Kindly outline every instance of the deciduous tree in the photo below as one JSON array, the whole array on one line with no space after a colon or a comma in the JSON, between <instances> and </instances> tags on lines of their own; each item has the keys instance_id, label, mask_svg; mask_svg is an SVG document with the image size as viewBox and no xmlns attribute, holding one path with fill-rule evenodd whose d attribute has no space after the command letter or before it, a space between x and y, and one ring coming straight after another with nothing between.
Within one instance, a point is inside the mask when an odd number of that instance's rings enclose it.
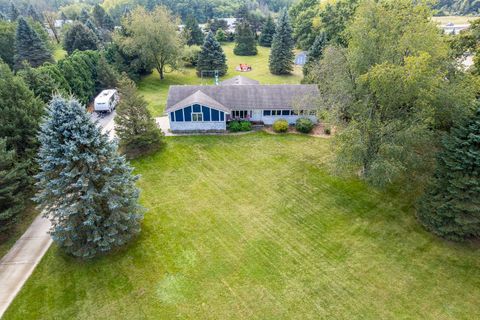
<instances>
[{"instance_id":1,"label":"deciduous tree","mask_svg":"<svg viewBox=\"0 0 480 320\"><path fill-rule=\"evenodd\" d=\"M183 43L177 32L177 28L179 21L163 6L157 6L152 12L148 12L143 8L139 7L134 10L126 19L124 27L126 29L124 35L117 34L117 41L128 54L137 54L150 64L154 65L159 74L160 79L164 79L165 73L172 71L176 69L181 58Z\"/></svg>"}]
</instances>

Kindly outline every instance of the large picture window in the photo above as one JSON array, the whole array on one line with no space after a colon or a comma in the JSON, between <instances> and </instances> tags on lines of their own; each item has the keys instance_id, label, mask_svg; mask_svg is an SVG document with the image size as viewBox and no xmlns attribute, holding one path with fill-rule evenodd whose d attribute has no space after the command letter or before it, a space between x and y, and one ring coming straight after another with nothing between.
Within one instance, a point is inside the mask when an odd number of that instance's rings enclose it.
<instances>
[{"instance_id":1,"label":"large picture window","mask_svg":"<svg viewBox=\"0 0 480 320\"><path fill-rule=\"evenodd\" d=\"M202 122L203 120L203 113L192 113L192 121L197 122Z\"/></svg>"}]
</instances>

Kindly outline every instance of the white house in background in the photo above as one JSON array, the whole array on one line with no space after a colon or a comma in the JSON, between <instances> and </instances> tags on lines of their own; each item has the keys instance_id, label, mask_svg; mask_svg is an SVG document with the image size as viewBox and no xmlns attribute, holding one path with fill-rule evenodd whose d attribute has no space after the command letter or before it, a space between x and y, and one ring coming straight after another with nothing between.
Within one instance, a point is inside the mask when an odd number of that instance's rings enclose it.
<instances>
[{"instance_id":1,"label":"white house in background","mask_svg":"<svg viewBox=\"0 0 480 320\"><path fill-rule=\"evenodd\" d=\"M460 32L469 28L470 26L470 24L462 24L446 23L448 24L440 25L440 27L445 33L446 34L456 35L460 33Z\"/></svg>"},{"instance_id":2,"label":"white house in background","mask_svg":"<svg viewBox=\"0 0 480 320\"><path fill-rule=\"evenodd\" d=\"M171 130L175 132L192 131L221 131L226 130L226 123L231 120L246 120L271 125L278 119L285 119L292 125L300 117L309 117L312 121L317 122L315 102L319 97L319 91L316 85L287 84L283 85L261 85L256 81L242 76L238 76L222 82L218 85L199 86L191 85L178 85L170 86L167 101L165 114L168 114Z\"/></svg>"},{"instance_id":3,"label":"white house in background","mask_svg":"<svg viewBox=\"0 0 480 320\"><path fill-rule=\"evenodd\" d=\"M107 89L109 90L104 90L95 98L94 103L94 111L99 112L112 112L115 108L118 103L119 99L119 96L117 90L113 89Z\"/></svg>"}]
</instances>

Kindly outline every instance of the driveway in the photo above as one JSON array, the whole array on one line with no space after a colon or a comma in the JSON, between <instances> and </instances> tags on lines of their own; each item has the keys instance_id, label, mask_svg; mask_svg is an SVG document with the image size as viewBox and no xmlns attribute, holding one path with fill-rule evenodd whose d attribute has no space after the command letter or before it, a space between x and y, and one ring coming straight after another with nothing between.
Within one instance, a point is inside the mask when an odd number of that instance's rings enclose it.
<instances>
[{"instance_id":1,"label":"driveway","mask_svg":"<svg viewBox=\"0 0 480 320\"><path fill-rule=\"evenodd\" d=\"M51 237L48 233L51 225L49 220L39 215L27 230L4 257L0 261L0 319L8 307L29 277L52 243ZM115 138L114 125L114 119L116 112L103 115L92 114L92 118L97 121L102 128L103 133L109 132L109 139Z\"/></svg>"}]
</instances>

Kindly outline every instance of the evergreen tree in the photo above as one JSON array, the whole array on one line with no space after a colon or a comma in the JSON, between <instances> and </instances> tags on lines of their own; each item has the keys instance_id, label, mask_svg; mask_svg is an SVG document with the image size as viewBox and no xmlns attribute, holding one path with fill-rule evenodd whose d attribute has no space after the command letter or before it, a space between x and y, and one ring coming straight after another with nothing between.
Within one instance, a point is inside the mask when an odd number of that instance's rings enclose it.
<instances>
[{"instance_id":1,"label":"evergreen tree","mask_svg":"<svg viewBox=\"0 0 480 320\"><path fill-rule=\"evenodd\" d=\"M18 69L22 67L24 61L28 62L33 67L39 66L46 62L54 62L50 52L35 30L21 17L18 20L18 24L16 32L15 43L15 68Z\"/></svg>"},{"instance_id":2,"label":"evergreen tree","mask_svg":"<svg viewBox=\"0 0 480 320\"><path fill-rule=\"evenodd\" d=\"M138 177L132 175L133 170L118 152L116 143L108 139L86 111L77 101L55 97L50 104L46 120L42 126L39 137L41 145L38 157L41 172L37 175L37 194L35 199L45 216L51 220L52 227L50 232L53 240L68 254L85 259L107 252L124 245L134 236L140 232L141 208L138 204L139 191L134 184Z\"/></svg>"},{"instance_id":3,"label":"evergreen tree","mask_svg":"<svg viewBox=\"0 0 480 320\"><path fill-rule=\"evenodd\" d=\"M7 21L8 19L6 15L1 11L0 12L0 21Z\"/></svg>"},{"instance_id":4,"label":"evergreen tree","mask_svg":"<svg viewBox=\"0 0 480 320\"><path fill-rule=\"evenodd\" d=\"M113 19L111 17L107 12L104 17L103 24L103 28L110 31L113 31L115 26Z\"/></svg>"},{"instance_id":5,"label":"evergreen tree","mask_svg":"<svg viewBox=\"0 0 480 320\"><path fill-rule=\"evenodd\" d=\"M43 113L43 107L41 101L37 100L32 91L28 89L22 78L15 76L7 65L0 62L0 137L7 138L7 146L8 150L14 150L19 158L23 160L27 160L34 156L38 145L36 138L40 120Z\"/></svg>"},{"instance_id":6,"label":"evergreen tree","mask_svg":"<svg viewBox=\"0 0 480 320\"><path fill-rule=\"evenodd\" d=\"M66 95L70 93L70 87L68 83L59 68L57 64L48 63L36 68L32 68L28 65L16 74L23 78L28 87L34 92L35 96L42 100L45 104L49 102L55 94L61 94Z\"/></svg>"},{"instance_id":7,"label":"evergreen tree","mask_svg":"<svg viewBox=\"0 0 480 320\"><path fill-rule=\"evenodd\" d=\"M102 6L98 5L100 4L95 4L94 8L93 6L92 15L94 20L96 24L99 28L103 28L104 26L104 21L106 13Z\"/></svg>"},{"instance_id":8,"label":"evergreen tree","mask_svg":"<svg viewBox=\"0 0 480 320\"><path fill-rule=\"evenodd\" d=\"M95 94L97 87L97 68L99 57L98 51L78 51L64 59L59 61L58 66L69 85L74 96L84 104L88 104Z\"/></svg>"},{"instance_id":9,"label":"evergreen tree","mask_svg":"<svg viewBox=\"0 0 480 320\"><path fill-rule=\"evenodd\" d=\"M269 68L271 73L279 75L290 73L293 69L294 55L293 51L294 43L292 36L292 30L287 12L284 9L280 14L272 43L272 47L269 59Z\"/></svg>"},{"instance_id":10,"label":"evergreen tree","mask_svg":"<svg viewBox=\"0 0 480 320\"><path fill-rule=\"evenodd\" d=\"M257 50L255 36L250 27L249 22L243 21L236 25L236 34L235 39L236 43L233 51L235 55L244 56L251 56L257 54Z\"/></svg>"},{"instance_id":11,"label":"evergreen tree","mask_svg":"<svg viewBox=\"0 0 480 320\"><path fill-rule=\"evenodd\" d=\"M327 40L325 32L321 32L315 39L314 43L313 44L310 48L307 55L307 59L308 59L303 68L303 72L304 76L307 76L309 72L312 65L320 60L323 54L323 50L324 50L327 44Z\"/></svg>"},{"instance_id":12,"label":"evergreen tree","mask_svg":"<svg viewBox=\"0 0 480 320\"><path fill-rule=\"evenodd\" d=\"M199 26L197 21L193 15L190 15L186 17L184 32L185 32L187 43L187 45L191 46L194 45L202 45L204 40L204 35L202 31Z\"/></svg>"},{"instance_id":13,"label":"evergreen tree","mask_svg":"<svg viewBox=\"0 0 480 320\"><path fill-rule=\"evenodd\" d=\"M119 78L120 78L118 73L108 62L104 54L101 54L98 60L96 69L97 73L97 91L103 90L107 88L115 88L118 86Z\"/></svg>"},{"instance_id":14,"label":"evergreen tree","mask_svg":"<svg viewBox=\"0 0 480 320\"><path fill-rule=\"evenodd\" d=\"M8 64L13 70L14 66L14 62L15 48L14 44L15 40L15 32L16 28L14 23L6 21L0 21L0 59L4 62Z\"/></svg>"},{"instance_id":15,"label":"evergreen tree","mask_svg":"<svg viewBox=\"0 0 480 320\"><path fill-rule=\"evenodd\" d=\"M271 47L271 46L275 32L275 24L272 17L270 16L269 15L265 23L263 24L260 37L259 38L259 44L264 47Z\"/></svg>"},{"instance_id":16,"label":"evergreen tree","mask_svg":"<svg viewBox=\"0 0 480 320\"><path fill-rule=\"evenodd\" d=\"M90 19L90 16L88 12L85 8L83 8L80 13L80 14L78 18L78 20L84 24Z\"/></svg>"},{"instance_id":17,"label":"evergreen tree","mask_svg":"<svg viewBox=\"0 0 480 320\"><path fill-rule=\"evenodd\" d=\"M89 18L85 24L86 27L92 31L95 35L97 39L97 44L101 39L101 35L98 28L97 27Z\"/></svg>"},{"instance_id":18,"label":"evergreen tree","mask_svg":"<svg viewBox=\"0 0 480 320\"><path fill-rule=\"evenodd\" d=\"M41 23L43 20L42 16L39 14L33 6L31 3L28 7L27 11L27 15L33 19L33 20Z\"/></svg>"},{"instance_id":19,"label":"evergreen tree","mask_svg":"<svg viewBox=\"0 0 480 320\"><path fill-rule=\"evenodd\" d=\"M19 18L20 14L19 10L17 8L12 1L11 3L10 1L10 12L9 17L12 22L17 20Z\"/></svg>"},{"instance_id":20,"label":"evergreen tree","mask_svg":"<svg viewBox=\"0 0 480 320\"><path fill-rule=\"evenodd\" d=\"M470 238L480 238L480 232L480 107L473 118L465 125L453 129L443 142L443 151L439 154L434 179L419 203L417 214L420 220L427 229L440 236L448 239L458 241Z\"/></svg>"},{"instance_id":21,"label":"evergreen tree","mask_svg":"<svg viewBox=\"0 0 480 320\"><path fill-rule=\"evenodd\" d=\"M60 14L60 21L61 19L64 23L67 19L68 21L68 19L64 12L62 11Z\"/></svg>"},{"instance_id":22,"label":"evergreen tree","mask_svg":"<svg viewBox=\"0 0 480 320\"><path fill-rule=\"evenodd\" d=\"M7 150L7 146L6 139L0 138L0 237L7 232L18 220L20 214L24 208L24 202L27 197L25 193L26 187L28 185L29 179L23 165L16 160L15 150Z\"/></svg>"},{"instance_id":23,"label":"evergreen tree","mask_svg":"<svg viewBox=\"0 0 480 320\"><path fill-rule=\"evenodd\" d=\"M203 74L203 76L214 76L214 74L209 72L212 71L218 70L219 77L225 75L227 71L226 57L223 50L221 46L215 38L212 32L209 32L198 56L197 71L197 76L202 76L202 70L203 71L210 71L208 72Z\"/></svg>"},{"instance_id":24,"label":"evergreen tree","mask_svg":"<svg viewBox=\"0 0 480 320\"><path fill-rule=\"evenodd\" d=\"M97 44L98 39L94 32L83 24L79 22L75 22L68 30L64 36L63 45L66 51L70 54L77 50L81 51L88 50L94 50L98 49Z\"/></svg>"},{"instance_id":25,"label":"evergreen tree","mask_svg":"<svg viewBox=\"0 0 480 320\"><path fill-rule=\"evenodd\" d=\"M121 97L119 105L117 107L117 114L115 118L115 131L120 140L120 148L126 154L128 158L134 158L138 156L156 151L162 146L162 133L147 108L147 104L143 97L138 94L137 89L134 82L125 76L121 80L119 85L120 97Z\"/></svg>"},{"instance_id":26,"label":"evergreen tree","mask_svg":"<svg viewBox=\"0 0 480 320\"><path fill-rule=\"evenodd\" d=\"M216 40L220 43L227 41L227 36L225 32L224 33L223 29L218 29L215 35Z\"/></svg>"}]
</instances>

